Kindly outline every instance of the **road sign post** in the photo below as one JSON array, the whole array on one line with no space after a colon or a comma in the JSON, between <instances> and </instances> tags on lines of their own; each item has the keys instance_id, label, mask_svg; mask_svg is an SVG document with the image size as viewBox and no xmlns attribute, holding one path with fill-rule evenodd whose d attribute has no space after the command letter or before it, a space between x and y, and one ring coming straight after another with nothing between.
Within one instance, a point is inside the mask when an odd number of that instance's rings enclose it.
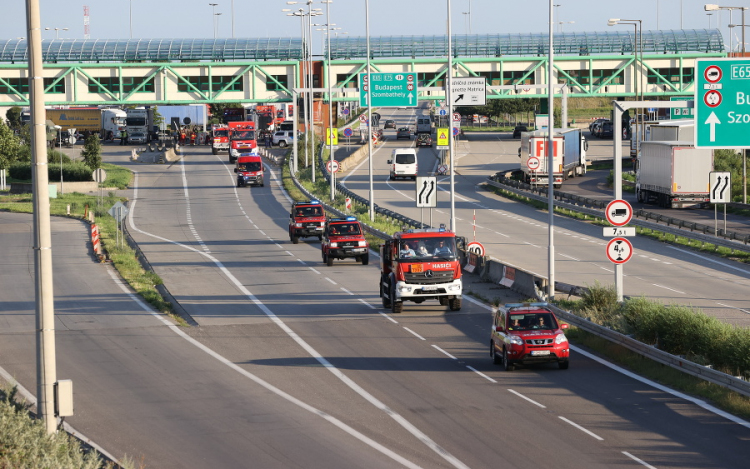
<instances>
[{"instance_id":1,"label":"road sign post","mask_svg":"<svg viewBox=\"0 0 750 469\"><path fill-rule=\"evenodd\" d=\"M715 235L718 235L718 205L720 204L724 206L724 230L726 233L727 227L726 204L731 203L731 172L725 172L713 171L709 173L709 187L710 203L714 204L715 212Z\"/></svg>"},{"instance_id":2,"label":"road sign post","mask_svg":"<svg viewBox=\"0 0 750 469\"><path fill-rule=\"evenodd\" d=\"M360 106L364 107L368 106L367 99L369 95L372 107L416 107L418 104L418 89L416 72L404 72L402 73L369 73L371 84L367 79L368 73L361 73L359 76L359 82L363 84L360 94Z\"/></svg>"}]
</instances>

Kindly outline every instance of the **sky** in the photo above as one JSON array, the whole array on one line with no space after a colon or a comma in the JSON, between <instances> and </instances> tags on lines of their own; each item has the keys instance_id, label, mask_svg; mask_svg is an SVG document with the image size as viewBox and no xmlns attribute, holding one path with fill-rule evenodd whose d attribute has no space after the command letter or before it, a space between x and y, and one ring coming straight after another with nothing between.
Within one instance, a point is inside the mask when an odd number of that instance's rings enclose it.
<instances>
[{"instance_id":1,"label":"sky","mask_svg":"<svg viewBox=\"0 0 750 469\"><path fill-rule=\"evenodd\" d=\"M132 38L213 38L216 24L217 38L232 38L232 15L234 19L234 37L254 38L267 37L299 37L302 21L296 17L287 17L284 8L307 8L304 0L298 0L297 5L287 5L287 0L82 0L78 2L67 0L38 0L41 10L41 27L51 29L42 33L43 39L54 39L56 34L65 39L84 39L84 4L89 7L91 39L130 39L130 5L132 5ZM720 27L728 47L730 11L712 12L710 16L704 10L705 0L629 0L625 1L579 0L552 0L555 5L555 31L574 32L591 32L630 28L631 26L607 26L608 18L643 19L643 29L681 29L681 19L685 29L703 29ZM548 13L550 0L451 0L452 34L545 33L548 29ZM370 0L370 35L375 36L420 35L445 35L447 30L447 0ZM330 5L330 22L338 28L338 36L366 36L365 0L335 0ZM3 0L4 18L0 39L26 37L26 2L19 0ZM750 7L750 0L733 0L725 5ZM739 24L742 14L736 10L732 15L733 22ZM736 44L740 42L741 27L732 30L738 38L732 40ZM314 31L314 42L320 43L323 33ZM318 23L326 23L325 15L313 18ZM312 8L327 8L316 0ZM218 3L215 8L208 3Z\"/></svg>"}]
</instances>

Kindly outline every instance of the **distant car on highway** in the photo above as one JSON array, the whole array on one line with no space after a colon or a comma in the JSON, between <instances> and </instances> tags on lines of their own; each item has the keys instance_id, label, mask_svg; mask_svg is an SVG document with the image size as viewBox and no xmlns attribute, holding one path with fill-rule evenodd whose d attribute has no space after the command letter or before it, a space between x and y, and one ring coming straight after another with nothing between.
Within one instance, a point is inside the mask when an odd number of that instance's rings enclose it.
<instances>
[{"instance_id":1,"label":"distant car on highway","mask_svg":"<svg viewBox=\"0 0 750 469\"><path fill-rule=\"evenodd\" d=\"M514 129L512 138L517 139L521 137L521 133L526 131L527 133L528 129L526 125L517 125Z\"/></svg>"},{"instance_id":2,"label":"distant car on highway","mask_svg":"<svg viewBox=\"0 0 750 469\"><path fill-rule=\"evenodd\" d=\"M608 120L604 118L598 118L590 123L589 126L589 132L594 133L595 127L599 126L599 125L604 122Z\"/></svg>"},{"instance_id":3,"label":"distant car on highway","mask_svg":"<svg viewBox=\"0 0 750 469\"><path fill-rule=\"evenodd\" d=\"M419 134L416 139L416 146L419 147L431 147L432 145L432 138L430 134L426 134L422 133L424 134Z\"/></svg>"},{"instance_id":4,"label":"distant car on highway","mask_svg":"<svg viewBox=\"0 0 750 469\"><path fill-rule=\"evenodd\" d=\"M397 130L397 134L396 138L398 139L405 138L410 140L411 138L411 130L407 127L402 127Z\"/></svg>"},{"instance_id":5,"label":"distant car on highway","mask_svg":"<svg viewBox=\"0 0 750 469\"><path fill-rule=\"evenodd\" d=\"M386 120L383 127L385 129L390 129L388 128L396 129L396 125L395 120Z\"/></svg>"}]
</instances>

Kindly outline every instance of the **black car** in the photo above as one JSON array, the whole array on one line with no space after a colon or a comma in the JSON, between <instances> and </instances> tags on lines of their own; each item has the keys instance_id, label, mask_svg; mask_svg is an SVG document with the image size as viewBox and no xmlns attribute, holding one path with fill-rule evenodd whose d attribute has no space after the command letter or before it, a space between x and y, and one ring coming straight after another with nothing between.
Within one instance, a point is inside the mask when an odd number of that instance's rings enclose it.
<instances>
[{"instance_id":1,"label":"black car","mask_svg":"<svg viewBox=\"0 0 750 469\"><path fill-rule=\"evenodd\" d=\"M422 133L417 136L416 141L416 146L419 147L431 147L432 145L432 138L430 134Z\"/></svg>"},{"instance_id":2,"label":"black car","mask_svg":"<svg viewBox=\"0 0 750 469\"><path fill-rule=\"evenodd\" d=\"M593 134L595 133L596 127L598 127L604 122L608 120L603 118L598 118L590 123L589 126L589 131Z\"/></svg>"},{"instance_id":3,"label":"black car","mask_svg":"<svg viewBox=\"0 0 750 469\"><path fill-rule=\"evenodd\" d=\"M385 129L390 129L388 128L396 129L396 125L395 120L386 120L383 127Z\"/></svg>"},{"instance_id":4,"label":"black car","mask_svg":"<svg viewBox=\"0 0 750 469\"><path fill-rule=\"evenodd\" d=\"M411 131L410 129L406 127L402 127L397 130L397 134L396 138L399 139L403 138L410 139L411 139Z\"/></svg>"},{"instance_id":5,"label":"black car","mask_svg":"<svg viewBox=\"0 0 750 469\"><path fill-rule=\"evenodd\" d=\"M611 121L608 120L600 124L597 135L600 138L613 138L614 127Z\"/></svg>"},{"instance_id":6,"label":"black car","mask_svg":"<svg viewBox=\"0 0 750 469\"><path fill-rule=\"evenodd\" d=\"M523 125L517 125L514 129L512 138L516 139L521 137L521 133L523 132L527 132L528 130L527 126Z\"/></svg>"}]
</instances>

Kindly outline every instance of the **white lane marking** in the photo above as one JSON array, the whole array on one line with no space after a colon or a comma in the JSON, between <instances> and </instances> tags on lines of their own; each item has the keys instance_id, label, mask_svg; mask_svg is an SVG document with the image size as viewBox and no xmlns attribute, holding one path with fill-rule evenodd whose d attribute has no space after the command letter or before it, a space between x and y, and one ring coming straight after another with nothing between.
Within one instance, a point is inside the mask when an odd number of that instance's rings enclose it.
<instances>
[{"instance_id":1,"label":"white lane marking","mask_svg":"<svg viewBox=\"0 0 750 469\"><path fill-rule=\"evenodd\" d=\"M596 439L600 441L601 441L605 440L601 437L581 426L562 416L559 416L560 419L589 435Z\"/></svg>"},{"instance_id":2,"label":"white lane marking","mask_svg":"<svg viewBox=\"0 0 750 469\"><path fill-rule=\"evenodd\" d=\"M329 277L325 277L325 279L334 285L338 284L336 283L338 282L336 282L330 278Z\"/></svg>"},{"instance_id":3,"label":"white lane marking","mask_svg":"<svg viewBox=\"0 0 750 469\"><path fill-rule=\"evenodd\" d=\"M412 334L421 340L426 340L425 338L419 335L419 334L412 330L406 327L403 327L404 329Z\"/></svg>"},{"instance_id":4,"label":"white lane marking","mask_svg":"<svg viewBox=\"0 0 750 469\"><path fill-rule=\"evenodd\" d=\"M281 249L283 249L283 248L280 244L276 243L274 243L275 245Z\"/></svg>"},{"instance_id":5,"label":"white lane marking","mask_svg":"<svg viewBox=\"0 0 750 469\"><path fill-rule=\"evenodd\" d=\"M540 248L540 246L538 246L529 242L525 242L525 244L532 246L536 248Z\"/></svg>"},{"instance_id":6,"label":"white lane marking","mask_svg":"<svg viewBox=\"0 0 750 469\"><path fill-rule=\"evenodd\" d=\"M343 287L340 287L341 290L350 295L354 296L355 294Z\"/></svg>"},{"instance_id":7,"label":"white lane marking","mask_svg":"<svg viewBox=\"0 0 750 469\"><path fill-rule=\"evenodd\" d=\"M718 304L725 307L738 310L745 313L750 314L750 311L745 310L738 307L736 307L717 302L717 304Z\"/></svg>"},{"instance_id":8,"label":"white lane marking","mask_svg":"<svg viewBox=\"0 0 750 469\"><path fill-rule=\"evenodd\" d=\"M469 295L464 295L463 294L462 299L470 302L476 305L484 308L492 312L493 314L496 310L496 308L487 305L482 302L477 300L473 298Z\"/></svg>"},{"instance_id":9,"label":"white lane marking","mask_svg":"<svg viewBox=\"0 0 750 469\"><path fill-rule=\"evenodd\" d=\"M677 293L684 294L685 294L684 292L673 289L662 285L656 284L651 284L657 287L669 290Z\"/></svg>"},{"instance_id":10,"label":"white lane marking","mask_svg":"<svg viewBox=\"0 0 750 469\"><path fill-rule=\"evenodd\" d=\"M192 247L139 229L134 222L134 214L138 199L138 173L134 171L134 189L131 209L128 214L128 222L132 230L136 231L146 236L176 245L184 249L192 251L211 260L226 277L240 291L254 304L265 313L267 317L281 329L312 357L342 382L376 408L390 417L429 448L456 468L469 469L465 464L442 447L402 416L390 408L355 382L332 364L296 333L251 292L226 268L222 262L210 254L201 252ZM275 389L269 384L263 381L209 349L172 326L172 330L213 356L224 361L227 365L260 384ZM358 433L352 433L359 439L373 446L393 454L393 458L398 457L399 462L410 467L416 467L408 461L374 441L368 442L364 436ZM349 427L328 415L329 421L344 429ZM308 409L317 410L285 393L283 394ZM166 320L158 316L164 323L169 324ZM321 415L326 415L321 412L315 412Z\"/></svg>"},{"instance_id":11,"label":"white lane marking","mask_svg":"<svg viewBox=\"0 0 750 469\"><path fill-rule=\"evenodd\" d=\"M706 256L702 256L695 253L672 246L667 246L667 247L678 251L682 253L694 256L704 260L718 264L723 266L729 268L742 272L746 274L750 274L750 270L740 268L730 264L716 260Z\"/></svg>"},{"instance_id":12,"label":"white lane marking","mask_svg":"<svg viewBox=\"0 0 750 469\"><path fill-rule=\"evenodd\" d=\"M258 230L260 234L261 233L262 235L266 235L267 236L265 232L262 230Z\"/></svg>"},{"instance_id":13,"label":"white lane marking","mask_svg":"<svg viewBox=\"0 0 750 469\"><path fill-rule=\"evenodd\" d=\"M28 404L35 406L37 403L36 396L24 387L21 383L17 382L11 374L7 372L4 368L0 367L0 375L6 382L12 386L15 386L19 394L24 397ZM108 457L114 462L119 465L120 463L117 459L92 440L76 430L67 422L63 422L63 426L64 430L78 438ZM112 276L111 271L109 276Z\"/></svg>"},{"instance_id":14,"label":"white lane marking","mask_svg":"<svg viewBox=\"0 0 750 469\"><path fill-rule=\"evenodd\" d=\"M522 394L512 389L508 389L508 391L537 406L544 409L546 406Z\"/></svg>"},{"instance_id":15,"label":"white lane marking","mask_svg":"<svg viewBox=\"0 0 750 469\"><path fill-rule=\"evenodd\" d=\"M396 324L398 324L398 322L394 319L388 315L384 313L379 311L379 314L386 318L392 322Z\"/></svg>"},{"instance_id":16,"label":"white lane marking","mask_svg":"<svg viewBox=\"0 0 750 469\"><path fill-rule=\"evenodd\" d=\"M433 347L450 358L456 360L457 360L457 358L449 353L438 346L436 345L432 345L432 347Z\"/></svg>"},{"instance_id":17,"label":"white lane marking","mask_svg":"<svg viewBox=\"0 0 750 469\"><path fill-rule=\"evenodd\" d=\"M371 309L378 309L367 302L363 299L362 300L361 298L357 300L359 301Z\"/></svg>"},{"instance_id":18,"label":"white lane marking","mask_svg":"<svg viewBox=\"0 0 750 469\"><path fill-rule=\"evenodd\" d=\"M321 272L317 271L315 268L311 267L308 266L309 269L319 275L321 275Z\"/></svg>"},{"instance_id":19,"label":"white lane marking","mask_svg":"<svg viewBox=\"0 0 750 469\"><path fill-rule=\"evenodd\" d=\"M187 209L186 211L188 224L189 228L193 234L194 237L199 244L202 248L205 253L210 253L208 246L201 240L192 222L190 201L185 168L184 162L184 158L180 158L180 162L181 174L183 186L184 197L186 201Z\"/></svg>"},{"instance_id":20,"label":"white lane marking","mask_svg":"<svg viewBox=\"0 0 750 469\"><path fill-rule=\"evenodd\" d=\"M285 251L288 255L294 257L295 255L289 251L287 251L289 250Z\"/></svg>"},{"instance_id":21,"label":"white lane marking","mask_svg":"<svg viewBox=\"0 0 750 469\"><path fill-rule=\"evenodd\" d=\"M497 381L493 379L481 372L472 367L467 365L466 367L474 372L480 376L488 380L493 383L497 383Z\"/></svg>"},{"instance_id":22,"label":"white lane marking","mask_svg":"<svg viewBox=\"0 0 750 469\"><path fill-rule=\"evenodd\" d=\"M655 469L657 468L636 457L628 452L624 451L622 451L622 455L623 454L637 462L650 469Z\"/></svg>"},{"instance_id":23,"label":"white lane marking","mask_svg":"<svg viewBox=\"0 0 750 469\"><path fill-rule=\"evenodd\" d=\"M611 273L614 273L614 271L610 269L606 268L602 266L597 265L597 267L599 267L601 269Z\"/></svg>"},{"instance_id":24,"label":"white lane marking","mask_svg":"<svg viewBox=\"0 0 750 469\"><path fill-rule=\"evenodd\" d=\"M511 236L495 231L494 233L505 237L508 238Z\"/></svg>"},{"instance_id":25,"label":"white lane marking","mask_svg":"<svg viewBox=\"0 0 750 469\"><path fill-rule=\"evenodd\" d=\"M302 265L306 265L306 262L301 259L298 258L297 261L301 263Z\"/></svg>"},{"instance_id":26,"label":"white lane marking","mask_svg":"<svg viewBox=\"0 0 750 469\"><path fill-rule=\"evenodd\" d=\"M563 257L565 257L575 261L580 261L580 260L571 256L564 254L560 253L559 255Z\"/></svg>"},{"instance_id":27,"label":"white lane marking","mask_svg":"<svg viewBox=\"0 0 750 469\"><path fill-rule=\"evenodd\" d=\"M571 350L597 362L613 370L631 378L661 391L690 402L706 410L722 417L735 423L750 429L750 422L741 419L724 411L712 406L701 400L674 390L650 380L635 374L617 365L613 364L578 347L571 345Z\"/></svg>"}]
</instances>

